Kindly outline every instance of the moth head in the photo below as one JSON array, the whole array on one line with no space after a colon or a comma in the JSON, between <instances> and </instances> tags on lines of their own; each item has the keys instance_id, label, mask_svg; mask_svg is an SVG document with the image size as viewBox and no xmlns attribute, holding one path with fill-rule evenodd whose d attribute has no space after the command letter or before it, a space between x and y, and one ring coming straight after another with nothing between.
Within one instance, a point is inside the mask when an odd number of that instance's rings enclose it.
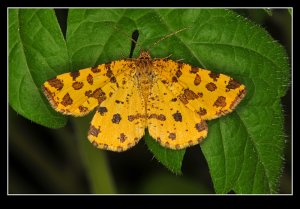
<instances>
[{"instance_id":1,"label":"moth head","mask_svg":"<svg viewBox=\"0 0 300 209\"><path fill-rule=\"evenodd\" d=\"M151 58L151 57L148 51L141 51L139 58L140 59L145 59L150 60Z\"/></svg>"}]
</instances>

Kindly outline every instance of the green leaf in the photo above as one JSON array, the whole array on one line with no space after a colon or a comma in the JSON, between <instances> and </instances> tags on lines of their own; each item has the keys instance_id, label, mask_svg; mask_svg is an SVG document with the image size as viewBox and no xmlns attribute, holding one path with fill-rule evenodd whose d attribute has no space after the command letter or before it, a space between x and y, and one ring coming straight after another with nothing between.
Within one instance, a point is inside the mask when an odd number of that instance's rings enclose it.
<instances>
[{"instance_id":1,"label":"green leaf","mask_svg":"<svg viewBox=\"0 0 300 209\"><path fill-rule=\"evenodd\" d=\"M218 59L212 65L211 69L223 69L224 74L229 69L238 69L243 76L240 80L244 81L247 87L248 91L246 99L237 108L236 112L232 114L209 123L209 135L201 147L209 166L215 189L217 193L225 193L232 190L238 193L276 193L278 189L278 182L282 167L284 141L282 112L280 102L280 98L285 95L290 77L285 50L269 36L265 30L249 22L237 17L233 13L229 12L226 19L222 20L217 24L207 20L206 24L210 25L214 24L214 36L223 38L213 43L208 44L210 49L200 48L199 50L213 51L225 55L224 60ZM223 32L217 28L226 28ZM198 39L204 42L203 37ZM234 24L227 24L230 22L234 22ZM202 42L199 46L203 46Z\"/></svg>"},{"instance_id":2,"label":"green leaf","mask_svg":"<svg viewBox=\"0 0 300 209\"><path fill-rule=\"evenodd\" d=\"M282 165L284 144L283 121L280 98L285 95L289 85L290 75L285 51L264 29L229 10L217 9L79 9L69 10L67 29L67 45L72 70L76 70L94 65L128 57L131 44L130 34L135 30L139 30L138 47L134 52L134 57L138 56L140 48L147 49L160 38L168 34L186 27L191 28L173 36L169 37L153 47L151 51L152 57L166 57L171 54L173 60L184 59L185 63L208 69L231 76L245 84L248 92L245 99L238 106L235 112L227 116L209 122L209 133L201 148L207 160L216 193L226 193L232 190L237 193L276 193ZM156 158L167 167L175 172L179 172L185 150L177 151L167 150L157 145L151 138L146 138L146 142ZM38 72L27 67L31 80L27 83L36 83L40 85L48 77L40 80L39 74L46 75L55 74L52 69L65 69L63 68L43 68ZM42 96L37 90L35 85L31 84L30 92L37 92L37 98ZM59 56L58 63L52 62L58 66L62 58L66 59L64 67L68 61L67 56ZM22 45L21 49L30 49L29 44L35 44L36 41ZM47 45L44 50L49 50L50 45L42 41L41 46ZM20 67L15 65L10 67L10 72ZM31 62L26 62L27 66L31 66ZM17 96L12 94L10 89L10 96ZM25 24L24 28L31 26ZM49 25L45 22L44 27ZM31 96L28 101L32 102Z\"/></svg>"},{"instance_id":3,"label":"green leaf","mask_svg":"<svg viewBox=\"0 0 300 209\"><path fill-rule=\"evenodd\" d=\"M269 7L268 9L262 9L270 16L272 16L272 11Z\"/></svg>"},{"instance_id":4,"label":"green leaf","mask_svg":"<svg viewBox=\"0 0 300 209\"><path fill-rule=\"evenodd\" d=\"M157 160L165 166L171 171L176 174L182 174L181 171L182 161L185 153L185 149L181 150L173 150L164 148L157 143L159 142L157 142L151 138L147 130L144 138L147 145L150 150L154 155Z\"/></svg>"},{"instance_id":5,"label":"green leaf","mask_svg":"<svg viewBox=\"0 0 300 209\"><path fill-rule=\"evenodd\" d=\"M69 69L67 49L53 10L35 9L36 10L26 9L9 9L9 102L14 110L23 116L35 122L48 127L55 128L65 126L66 120L61 114L57 113L50 107L48 102L42 94L41 89L42 83L48 79Z\"/></svg>"}]
</instances>

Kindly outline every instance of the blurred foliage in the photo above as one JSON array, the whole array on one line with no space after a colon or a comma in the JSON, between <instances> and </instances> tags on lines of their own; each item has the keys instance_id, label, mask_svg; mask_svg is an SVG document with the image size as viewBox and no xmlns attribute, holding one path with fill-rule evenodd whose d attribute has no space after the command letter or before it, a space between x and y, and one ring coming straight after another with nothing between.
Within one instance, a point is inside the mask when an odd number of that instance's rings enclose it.
<instances>
[{"instance_id":1,"label":"blurred foliage","mask_svg":"<svg viewBox=\"0 0 300 209\"><path fill-rule=\"evenodd\" d=\"M82 156L80 149L83 142L78 142L75 129L81 126L78 124L68 122L66 127L54 130L46 128L31 122L19 115L9 107L9 193L17 194L40 193L93 193L97 192L89 183L89 179L94 178L86 169L85 165L94 154L87 156ZM104 189L102 193L109 193L111 192L122 193L214 193L213 187L205 158L198 147L193 147L188 149L184 158L183 163L182 171L184 175L177 176L167 172L165 168L154 159L152 154L147 149L145 144L142 140L137 146L126 152L122 153L105 152L94 157L102 157L108 161L105 164L107 172L104 176L110 175L112 187ZM291 56L291 15L292 11L277 9L271 9L271 16L262 9L235 9L234 11L260 25L266 29L272 36L276 40L284 46L290 58ZM291 193L291 110L290 106L291 98L291 90L287 94L282 100L282 102L285 113L286 146L285 163L279 193ZM67 10L56 10L56 14L61 22L65 22L66 18Z\"/></svg>"}]
</instances>

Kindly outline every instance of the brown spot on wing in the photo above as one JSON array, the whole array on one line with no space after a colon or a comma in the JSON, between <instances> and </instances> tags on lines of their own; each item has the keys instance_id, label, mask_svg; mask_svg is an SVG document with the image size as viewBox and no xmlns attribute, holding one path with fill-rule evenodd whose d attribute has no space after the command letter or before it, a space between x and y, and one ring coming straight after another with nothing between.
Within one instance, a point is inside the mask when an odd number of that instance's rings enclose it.
<instances>
[{"instance_id":1,"label":"brown spot on wing","mask_svg":"<svg viewBox=\"0 0 300 209\"><path fill-rule=\"evenodd\" d=\"M207 110L204 108L200 107L199 111L199 115L202 116L207 114Z\"/></svg>"},{"instance_id":2,"label":"brown spot on wing","mask_svg":"<svg viewBox=\"0 0 300 209\"><path fill-rule=\"evenodd\" d=\"M97 137L100 132L100 128L97 129L95 126L91 125L88 132L88 135L92 135L96 137Z\"/></svg>"},{"instance_id":3,"label":"brown spot on wing","mask_svg":"<svg viewBox=\"0 0 300 209\"><path fill-rule=\"evenodd\" d=\"M77 77L81 76L80 75L80 72L78 71L73 71L75 72L70 72L70 76L72 77L73 81L75 81Z\"/></svg>"},{"instance_id":4,"label":"brown spot on wing","mask_svg":"<svg viewBox=\"0 0 300 209\"><path fill-rule=\"evenodd\" d=\"M162 114L158 115L156 114L152 114L147 118L152 119L150 118L155 118L159 120L164 121L166 120L166 116Z\"/></svg>"},{"instance_id":5,"label":"brown spot on wing","mask_svg":"<svg viewBox=\"0 0 300 209\"><path fill-rule=\"evenodd\" d=\"M184 89L184 93L178 96L178 97L181 101L182 102L185 104L189 103L188 102L188 100L192 100L199 97L197 96L199 95L197 95L192 91L188 89Z\"/></svg>"},{"instance_id":6,"label":"brown spot on wing","mask_svg":"<svg viewBox=\"0 0 300 209\"><path fill-rule=\"evenodd\" d=\"M231 112L228 110L223 110L221 109L215 113L218 117L219 116L225 115Z\"/></svg>"},{"instance_id":7,"label":"brown spot on wing","mask_svg":"<svg viewBox=\"0 0 300 209\"><path fill-rule=\"evenodd\" d=\"M172 140L175 140L176 138L176 133L170 133L168 137L169 138Z\"/></svg>"},{"instance_id":8,"label":"brown spot on wing","mask_svg":"<svg viewBox=\"0 0 300 209\"><path fill-rule=\"evenodd\" d=\"M99 105L100 104L105 100L106 100L106 97L105 92L102 91L101 88L97 88L99 89L94 90L92 94L91 91L91 90L85 92L85 95L89 97L92 97L98 100Z\"/></svg>"},{"instance_id":9,"label":"brown spot on wing","mask_svg":"<svg viewBox=\"0 0 300 209\"><path fill-rule=\"evenodd\" d=\"M88 108L81 105L80 107L79 105L79 110L80 112L84 112L88 111Z\"/></svg>"},{"instance_id":10,"label":"brown spot on wing","mask_svg":"<svg viewBox=\"0 0 300 209\"><path fill-rule=\"evenodd\" d=\"M178 79L182 74L181 70L178 69L176 72L176 75Z\"/></svg>"},{"instance_id":11,"label":"brown spot on wing","mask_svg":"<svg viewBox=\"0 0 300 209\"><path fill-rule=\"evenodd\" d=\"M124 102L119 100L115 100L115 103L120 104L124 104Z\"/></svg>"},{"instance_id":12,"label":"brown spot on wing","mask_svg":"<svg viewBox=\"0 0 300 209\"><path fill-rule=\"evenodd\" d=\"M90 73L87 77L87 82L91 85L93 85L93 77Z\"/></svg>"},{"instance_id":13,"label":"brown spot on wing","mask_svg":"<svg viewBox=\"0 0 300 209\"><path fill-rule=\"evenodd\" d=\"M66 107L67 106L72 104L73 102L72 98L70 96L68 92L63 98L61 104Z\"/></svg>"},{"instance_id":14,"label":"brown spot on wing","mask_svg":"<svg viewBox=\"0 0 300 209\"><path fill-rule=\"evenodd\" d=\"M53 78L47 81L49 84L51 86L57 89L57 90L61 90L62 89L64 85L62 80L58 79L56 78L57 77Z\"/></svg>"},{"instance_id":15,"label":"brown spot on wing","mask_svg":"<svg viewBox=\"0 0 300 209\"><path fill-rule=\"evenodd\" d=\"M84 82L77 82L77 81L73 83L72 86L74 89L74 90L78 90L82 88L84 84L82 83Z\"/></svg>"},{"instance_id":16,"label":"brown spot on wing","mask_svg":"<svg viewBox=\"0 0 300 209\"><path fill-rule=\"evenodd\" d=\"M178 70L181 70L183 66L183 63L181 62L177 62L177 66ZM177 77L179 77L178 75ZM181 72L181 74L182 74L182 73Z\"/></svg>"},{"instance_id":17,"label":"brown spot on wing","mask_svg":"<svg viewBox=\"0 0 300 209\"><path fill-rule=\"evenodd\" d=\"M228 89L235 89L239 87L240 87L241 83L240 83L237 81L231 78L227 86L225 87Z\"/></svg>"},{"instance_id":18,"label":"brown spot on wing","mask_svg":"<svg viewBox=\"0 0 300 209\"><path fill-rule=\"evenodd\" d=\"M118 114L114 114L112 120L113 123L118 124L119 124L122 118L121 119L121 115L117 113Z\"/></svg>"},{"instance_id":19,"label":"brown spot on wing","mask_svg":"<svg viewBox=\"0 0 300 209\"><path fill-rule=\"evenodd\" d=\"M217 81L220 75L220 74L214 72L210 72L209 75L213 80L213 81Z\"/></svg>"},{"instance_id":20,"label":"brown spot on wing","mask_svg":"<svg viewBox=\"0 0 300 209\"><path fill-rule=\"evenodd\" d=\"M186 95L179 95L178 97L180 101L184 104L188 104L188 101L186 97L184 96Z\"/></svg>"},{"instance_id":21,"label":"brown spot on wing","mask_svg":"<svg viewBox=\"0 0 300 209\"><path fill-rule=\"evenodd\" d=\"M189 89L185 89L184 92L184 94L188 100L193 100L199 97L195 92Z\"/></svg>"},{"instance_id":22,"label":"brown spot on wing","mask_svg":"<svg viewBox=\"0 0 300 209\"><path fill-rule=\"evenodd\" d=\"M172 82L178 82L177 77L173 76L172 78Z\"/></svg>"},{"instance_id":23,"label":"brown spot on wing","mask_svg":"<svg viewBox=\"0 0 300 209\"><path fill-rule=\"evenodd\" d=\"M213 83L211 82L207 84L206 85L207 90L211 91L215 91L217 88L217 86Z\"/></svg>"},{"instance_id":24,"label":"brown spot on wing","mask_svg":"<svg viewBox=\"0 0 300 209\"><path fill-rule=\"evenodd\" d=\"M85 96L90 97L92 96L92 92L93 91L89 90L85 92Z\"/></svg>"},{"instance_id":25,"label":"brown spot on wing","mask_svg":"<svg viewBox=\"0 0 300 209\"><path fill-rule=\"evenodd\" d=\"M97 111L101 114L99 115L102 115L103 117L104 113L108 112L107 108L105 107L99 107Z\"/></svg>"},{"instance_id":26,"label":"brown spot on wing","mask_svg":"<svg viewBox=\"0 0 300 209\"><path fill-rule=\"evenodd\" d=\"M94 73L99 73L101 71L98 67L98 66L91 68L91 71Z\"/></svg>"},{"instance_id":27,"label":"brown spot on wing","mask_svg":"<svg viewBox=\"0 0 300 209\"><path fill-rule=\"evenodd\" d=\"M135 115L129 115L128 117L128 121L132 122L133 120L141 118L146 118L146 115L145 114L141 114L139 113Z\"/></svg>"},{"instance_id":28,"label":"brown spot on wing","mask_svg":"<svg viewBox=\"0 0 300 209\"><path fill-rule=\"evenodd\" d=\"M203 120L202 122L195 124L195 128L196 128L198 132L200 132L207 129L207 125Z\"/></svg>"},{"instance_id":29,"label":"brown spot on wing","mask_svg":"<svg viewBox=\"0 0 300 209\"><path fill-rule=\"evenodd\" d=\"M225 107L226 105L226 98L223 96L219 96L215 102L214 101L214 106L219 107Z\"/></svg>"},{"instance_id":30,"label":"brown spot on wing","mask_svg":"<svg viewBox=\"0 0 300 209\"><path fill-rule=\"evenodd\" d=\"M128 117L128 121L132 122L135 118L133 115L129 115Z\"/></svg>"},{"instance_id":31,"label":"brown spot on wing","mask_svg":"<svg viewBox=\"0 0 300 209\"><path fill-rule=\"evenodd\" d=\"M105 68L107 69L106 76L110 78L114 75L113 74L111 70L111 66L108 62L108 64L105 64Z\"/></svg>"},{"instance_id":32,"label":"brown spot on wing","mask_svg":"<svg viewBox=\"0 0 300 209\"><path fill-rule=\"evenodd\" d=\"M172 115L175 121L178 122L182 122L182 116L180 112L178 111Z\"/></svg>"},{"instance_id":33,"label":"brown spot on wing","mask_svg":"<svg viewBox=\"0 0 300 209\"><path fill-rule=\"evenodd\" d=\"M163 121L167 120L166 119L166 116L162 114L158 115L157 119Z\"/></svg>"},{"instance_id":34,"label":"brown spot on wing","mask_svg":"<svg viewBox=\"0 0 300 209\"><path fill-rule=\"evenodd\" d=\"M162 80L160 81L164 84L168 84L168 81L166 80Z\"/></svg>"},{"instance_id":35,"label":"brown spot on wing","mask_svg":"<svg viewBox=\"0 0 300 209\"><path fill-rule=\"evenodd\" d=\"M201 82L201 78L197 73L194 80L194 85L198 86Z\"/></svg>"},{"instance_id":36,"label":"brown spot on wing","mask_svg":"<svg viewBox=\"0 0 300 209\"><path fill-rule=\"evenodd\" d=\"M115 83L116 83L116 78L114 76L110 78L110 82Z\"/></svg>"},{"instance_id":37,"label":"brown spot on wing","mask_svg":"<svg viewBox=\"0 0 300 209\"><path fill-rule=\"evenodd\" d=\"M120 141L122 143L126 141L127 137L124 133L121 133L119 137L118 138Z\"/></svg>"},{"instance_id":38,"label":"brown spot on wing","mask_svg":"<svg viewBox=\"0 0 300 209\"><path fill-rule=\"evenodd\" d=\"M200 69L196 67L192 67L190 71L190 72L194 74L198 72L199 70Z\"/></svg>"}]
</instances>

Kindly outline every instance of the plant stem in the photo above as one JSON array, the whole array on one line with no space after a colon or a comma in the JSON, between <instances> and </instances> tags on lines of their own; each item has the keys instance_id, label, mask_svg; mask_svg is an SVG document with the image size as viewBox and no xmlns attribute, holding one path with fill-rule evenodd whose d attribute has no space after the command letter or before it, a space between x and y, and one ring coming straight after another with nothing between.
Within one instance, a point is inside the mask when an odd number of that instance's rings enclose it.
<instances>
[{"instance_id":1,"label":"plant stem","mask_svg":"<svg viewBox=\"0 0 300 209\"><path fill-rule=\"evenodd\" d=\"M86 173L90 184L90 188L92 193L103 194L111 194L116 192L115 189L112 177L108 163L107 158L105 151L94 148L87 138L87 134L91 118L92 117L84 117L82 118L78 118L72 119L72 123L75 125L79 148L81 154L83 163L86 169Z\"/></svg>"}]
</instances>

